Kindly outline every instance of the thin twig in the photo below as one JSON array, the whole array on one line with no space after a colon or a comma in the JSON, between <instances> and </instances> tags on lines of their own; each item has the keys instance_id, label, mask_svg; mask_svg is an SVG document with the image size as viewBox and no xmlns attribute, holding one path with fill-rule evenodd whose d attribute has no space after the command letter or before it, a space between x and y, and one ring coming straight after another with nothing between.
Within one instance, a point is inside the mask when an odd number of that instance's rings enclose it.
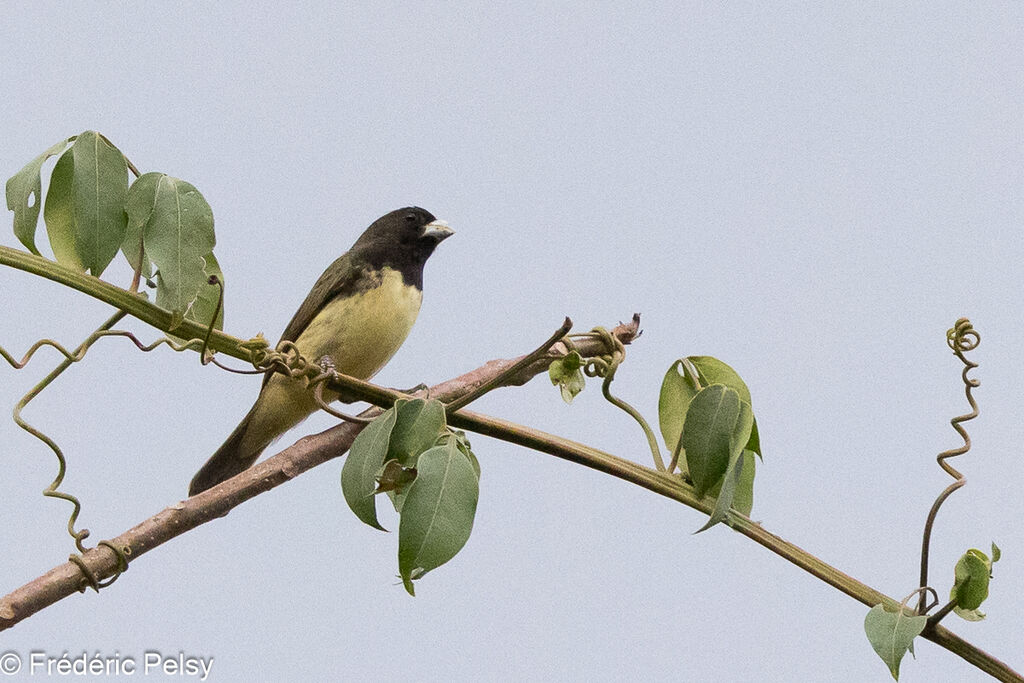
<instances>
[{"instance_id":1,"label":"thin twig","mask_svg":"<svg viewBox=\"0 0 1024 683\"><path fill-rule=\"evenodd\" d=\"M491 378L486 382L446 405L446 412L451 413L456 412L495 388L502 385L505 380L526 368L547 354L549 350L567 334L572 329L572 320L567 316L562 325L553 335L534 351L524 356L504 372Z\"/></svg>"}]
</instances>

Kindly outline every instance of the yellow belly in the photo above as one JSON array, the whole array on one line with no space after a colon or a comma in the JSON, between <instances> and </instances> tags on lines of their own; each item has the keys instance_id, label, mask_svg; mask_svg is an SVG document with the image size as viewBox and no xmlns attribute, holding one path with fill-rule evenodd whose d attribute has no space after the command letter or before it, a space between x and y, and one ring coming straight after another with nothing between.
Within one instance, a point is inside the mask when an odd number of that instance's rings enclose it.
<instances>
[{"instance_id":1,"label":"yellow belly","mask_svg":"<svg viewBox=\"0 0 1024 683\"><path fill-rule=\"evenodd\" d=\"M314 318L295 342L302 355L312 362L317 362L324 354L331 357L338 372L367 380L375 375L397 351L408 335L418 315L423 293L414 287L406 287L399 272L384 268L379 286L354 296L332 300Z\"/></svg>"},{"instance_id":2,"label":"yellow belly","mask_svg":"<svg viewBox=\"0 0 1024 683\"><path fill-rule=\"evenodd\" d=\"M406 286L398 272L385 267L379 286L355 295L330 301L315 317L295 341L302 356L315 364L324 356L329 356L338 372L362 379L370 379L391 359L409 334L418 314L422 299L422 292L414 287ZM269 380L257 400L249 430L245 437L245 447L264 448L279 435L297 424L318 408L304 382L277 373ZM325 391L324 400L334 400L334 396Z\"/></svg>"}]
</instances>

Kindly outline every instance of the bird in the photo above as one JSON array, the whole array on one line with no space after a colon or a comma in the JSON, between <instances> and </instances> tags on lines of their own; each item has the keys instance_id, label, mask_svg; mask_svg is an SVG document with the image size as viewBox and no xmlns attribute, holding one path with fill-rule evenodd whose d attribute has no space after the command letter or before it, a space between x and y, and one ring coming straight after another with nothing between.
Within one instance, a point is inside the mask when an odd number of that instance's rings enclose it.
<instances>
[{"instance_id":1,"label":"bird","mask_svg":"<svg viewBox=\"0 0 1024 683\"><path fill-rule=\"evenodd\" d=\"M337 372L365 380L372 378L398 350L410 332L421 307L424 265L439 243L455 233L446 223L420 207L408 207L389 212L372 223L346 252L325 269L285 329L280 340L293 342L302 356L314 364L327 358ZM255 403L224 443L201 468L189 484L190 497L233 477L251 466L274 440L313 413L318 407L305 382L278 372L267 372Z\"/></svg>"}]
</instances>

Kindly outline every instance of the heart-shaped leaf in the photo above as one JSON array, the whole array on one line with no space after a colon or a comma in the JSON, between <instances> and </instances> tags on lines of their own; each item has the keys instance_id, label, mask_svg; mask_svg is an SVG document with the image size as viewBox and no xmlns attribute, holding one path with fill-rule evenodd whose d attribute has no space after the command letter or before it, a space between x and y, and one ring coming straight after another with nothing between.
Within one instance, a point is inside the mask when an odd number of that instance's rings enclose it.
<instances>
[{"instance_id":1,"label":"heart-shaped leaf","mask_svg":"<svg viewBox=\"0 0 1024 683\"><path fill-rule=\"evenodd\" d=\"M890 611L880 604L871 608L865 618L864 626L867 637L873 649L885 663L894 679L898 680L900 663L907 650L913 652L912 644L914 638L922 632L927 624L927 616L916 616L908 609L902 606L896 611Z\"/></svg>"}]
</instances>

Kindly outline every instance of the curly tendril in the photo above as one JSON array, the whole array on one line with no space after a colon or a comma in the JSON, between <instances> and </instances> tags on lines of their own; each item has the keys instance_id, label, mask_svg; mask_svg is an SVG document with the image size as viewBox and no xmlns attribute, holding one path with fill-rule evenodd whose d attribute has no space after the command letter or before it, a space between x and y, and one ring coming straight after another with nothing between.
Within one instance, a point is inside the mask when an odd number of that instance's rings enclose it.
<instances>
[{"instance_id":1,"label":"curly tendril","mask_svg":"<svg viewBox=\"0 0 1024 683\"><path fill-rule=\"evenodd\" d=\"M977 404L972 394L972 390L980 385L980 380L968 377L968 372L979 365L967 359L963 354L976 348L980 342L980 336L968 319L960 317L946 335L947 345L964 365L961 375L965 388L965 395L972 412L951 419L950 423L962 438L964 442L962 446L942 452L936 458L938 464L947 473L956 480L940 493L933 504L926 520L922 544L920 576L920 588L927 587L930 539L934 523L939 509L945 500L954 492L966 484L966 478L948 462L948 459L967 453L971 447L971 438L962 423L975 418L979 413ZM926 593L922 591L918 606L918 613L924 614L937 604L937 600L930 604L926 604ZM950 610L944 608L944 612L934 615L939 618Z\"/></svg>"},{"instance_id":2,"label":"curly tendril","mask_svg":"<svg viewBox=\"0 0 1024 683\"><path fill-rule=\"evenodd\" d=\"M587 358L583 366L585 376L602 378L602 393L606 400L625 412L639 424L647 439L657 471L665 472L666 468L658 444L656 436L644 417L630 404L611 393L610 387L618 368L625 358L625 345L604 327L596 327L591 332L573 336L577 338L596 338L603 342L608 352L602 355Z\"/></svg>"}]
</instances>

